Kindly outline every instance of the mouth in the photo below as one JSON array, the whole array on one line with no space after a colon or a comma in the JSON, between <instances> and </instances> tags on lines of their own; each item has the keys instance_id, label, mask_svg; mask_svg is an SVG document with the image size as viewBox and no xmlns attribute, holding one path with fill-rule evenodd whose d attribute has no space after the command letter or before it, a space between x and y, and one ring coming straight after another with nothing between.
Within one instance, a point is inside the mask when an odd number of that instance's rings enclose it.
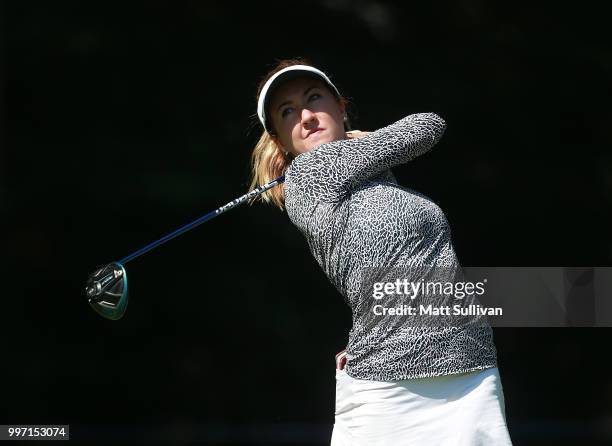
<instances>
[{"instance_id":1,"label":"mouth","mask_svg":"<svg viewBox=\"0 0 612 446\"><path fill-rule=\"evenodd\" d=\"M307 134L306 138L308 138L312 135L320 132L324 130L323 128L317 128L312 130Z\"/></svg>"}]
</instances>

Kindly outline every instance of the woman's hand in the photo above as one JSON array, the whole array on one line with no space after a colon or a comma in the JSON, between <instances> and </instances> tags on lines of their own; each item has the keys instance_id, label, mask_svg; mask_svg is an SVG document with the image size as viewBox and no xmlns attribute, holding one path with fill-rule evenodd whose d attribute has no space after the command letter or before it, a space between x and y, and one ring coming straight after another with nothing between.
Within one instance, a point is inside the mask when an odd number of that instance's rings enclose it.
<instances>
[{"instance_id":1,"label":"woman's hand","mask_svg":"<svg viewBox=\"0 0 612 446\"><path fill-rule=\"evenodd\" d=\"M350 131L347 131L346 133L346 137L350 139L353 138L360 138L365 136L369 134L371 132L366 131L354 130Z\"/></svg>"}]
</instances>

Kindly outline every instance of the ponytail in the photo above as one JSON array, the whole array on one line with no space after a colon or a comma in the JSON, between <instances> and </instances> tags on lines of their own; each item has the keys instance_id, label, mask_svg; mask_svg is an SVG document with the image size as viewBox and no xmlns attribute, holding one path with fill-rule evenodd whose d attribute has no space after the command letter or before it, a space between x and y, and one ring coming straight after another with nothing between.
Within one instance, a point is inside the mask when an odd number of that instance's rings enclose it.
<instances>
[{"instance_id":1,"label":"ponytail","mask_svg":"<svg viewBox=\"0 0 612 446\"><path fill-rule=\"evenodd\" d=\"M289 155L285 155L268 132L264 131L258 142L253 150L251 157L251 179L250 190L263 185L285 174L285 173L291 162ZM282 210L284 209L284 184L282 183L258 196L263 202L270 203Z\"/></svg>"}]
</instances>

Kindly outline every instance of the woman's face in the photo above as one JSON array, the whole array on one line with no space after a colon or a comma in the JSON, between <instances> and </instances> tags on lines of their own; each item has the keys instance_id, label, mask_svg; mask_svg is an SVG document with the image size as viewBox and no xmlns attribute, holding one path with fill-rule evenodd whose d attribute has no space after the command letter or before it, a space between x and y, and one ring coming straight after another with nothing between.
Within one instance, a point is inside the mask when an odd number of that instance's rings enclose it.
<instances>
[{"instance_id":1,"label":"woman's face","mask_svg":"<svg viewBox=\"0 0 612 446\"><path fill-rule=\"evenodd\" d=\"M320 80L306 77L286 81L277 88L270 101L268 112L276 134L272 136L282 149L296 156L324 143L340 139L345 139L344 122L345 107L343 101L338 101L333 93Z\"/></svg>"}]
</instances>

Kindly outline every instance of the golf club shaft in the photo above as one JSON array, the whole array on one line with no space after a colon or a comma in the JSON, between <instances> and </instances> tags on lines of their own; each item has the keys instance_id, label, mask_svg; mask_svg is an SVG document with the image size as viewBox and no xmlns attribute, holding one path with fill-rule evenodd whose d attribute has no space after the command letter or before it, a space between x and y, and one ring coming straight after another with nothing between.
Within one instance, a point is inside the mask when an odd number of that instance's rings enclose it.
<instances>
[{"instance_id":1,"label":"golf club shaft","mask_svg":"<svg viewBox=\"0 0 612 446\"><path fill-rule=\"evenodd\" d=\"M217 216L239 205L248 199L253 198L276 186L284 181L284 175L264 185L254 189L211 212L180 228L136 251L124 258L118 261L119 264L124 265L128 262L150 251L155 248L180 235Z\"/></svg>"}]
</instances>

